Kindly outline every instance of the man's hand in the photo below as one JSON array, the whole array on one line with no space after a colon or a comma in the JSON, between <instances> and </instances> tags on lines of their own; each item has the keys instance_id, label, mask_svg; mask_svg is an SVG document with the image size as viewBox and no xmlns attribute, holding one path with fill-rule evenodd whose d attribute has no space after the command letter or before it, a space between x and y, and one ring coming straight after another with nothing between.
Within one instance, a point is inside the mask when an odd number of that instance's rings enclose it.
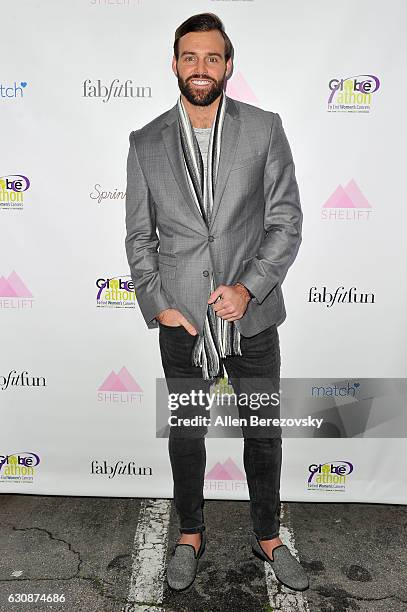
<instances>
[{"instance_id":1,"label":"man's hand","mask_svg":"<svg viewBox=\"0 0 407 612\"><path fill-rule=\"evenodd\" d=\"M249 292L245 286L241 284L234 285L219 285L211 294L208 300L208 304L213 304L216 300L216 304L213 305L213 309L218 316L225 320L232 321L240 319L245 313L249 302L251 298Z\"/></svg>"},{"instance_id":2,"label":"man's hand","mask_svg":"<svg viewBox=\"0 0 407 612\"><path fill-rule=\"evenodd\" d=\"M182 325L191 335L195 336L198 332L194 327L182 314L179 310L170 308L171 309L166 309L157 314L155 318L161 323L165 325L177 327Z\"/></svg>"}]
</instances>

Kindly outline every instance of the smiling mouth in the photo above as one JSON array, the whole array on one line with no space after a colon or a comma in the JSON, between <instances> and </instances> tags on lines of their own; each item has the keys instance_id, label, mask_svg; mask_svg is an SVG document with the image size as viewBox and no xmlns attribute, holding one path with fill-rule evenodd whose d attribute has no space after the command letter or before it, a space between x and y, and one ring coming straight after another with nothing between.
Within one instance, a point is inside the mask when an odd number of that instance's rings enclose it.
<instances>
[{"instance_id":1,"label":"smiling mouth","mask_svg":"<svg viewBox=\"0 0 407 612\"><path fill-rule=\"evenodd\" d=\"M211 82L210 80L202 79L191 79L192 84L199 87L204 87L211 84Z\"/></svg>"}]
</instances>

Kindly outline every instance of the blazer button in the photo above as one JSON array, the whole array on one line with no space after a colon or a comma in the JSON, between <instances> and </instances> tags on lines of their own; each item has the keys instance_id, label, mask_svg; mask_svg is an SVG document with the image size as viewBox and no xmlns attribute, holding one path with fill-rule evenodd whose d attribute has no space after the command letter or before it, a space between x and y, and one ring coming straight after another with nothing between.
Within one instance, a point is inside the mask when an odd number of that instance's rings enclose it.
<instances>
[{"instance_id":1,"label":"blazer button","mask_svg":"<svg viewBox=\"0 0 407 612\"><path fill-rule=\"evenodd\" d=\"M208 270L204 270L203 273L203 274L205 277L209 276L209 272Z\"/></svg>"},{"instance_id":2,"label":"blazer button","mask_svg":"<svg viewBox=\"0 0 407 612\"><path fill-rule=\"evenodd\" d=\"M208 238L209 243L210 242L213 242L214 240L214 238L211 234Z\"/></svg>"}]
</instances>

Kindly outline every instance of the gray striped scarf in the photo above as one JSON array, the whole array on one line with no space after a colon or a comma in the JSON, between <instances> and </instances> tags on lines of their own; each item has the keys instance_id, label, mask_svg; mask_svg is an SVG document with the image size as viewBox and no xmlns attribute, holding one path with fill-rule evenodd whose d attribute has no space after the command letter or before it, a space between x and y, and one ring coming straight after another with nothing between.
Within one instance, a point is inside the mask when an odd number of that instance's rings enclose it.
<instances>
[{"instance_id":1,"label":"gray striped scarf","mask_svg":"<svg viewBox=\"0 0 407 612\"><path fill-rule=\"evenodd\" d=\"M213 205L217 173L219 164L222 130L226 104L226 97L223 93L210 134L207 161L207 171L205 177L203 162L199 146L188 115L180 96L178 102L178 113L180 134L185 168L192 194L198 209L209 229ZM220 358L235 354L241 355L240 342L240 334L233 321L227 321L216 315L211 304L209 304L204 324L203 335L197 334L192 353L192 361L193 365L202 367L203 378L207 380L216 380L226 375L225 369ZM210 292L214 291L216 287L214 275L211 270L210 279Z\"/></svg>"}]
</instances>

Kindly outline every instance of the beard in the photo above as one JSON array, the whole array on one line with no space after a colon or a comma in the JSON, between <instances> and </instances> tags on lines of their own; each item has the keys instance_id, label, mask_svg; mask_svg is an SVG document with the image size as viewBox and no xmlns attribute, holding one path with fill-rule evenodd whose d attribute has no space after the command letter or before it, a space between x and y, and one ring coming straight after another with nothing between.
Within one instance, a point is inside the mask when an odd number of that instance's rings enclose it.
<instances>
[{"instance_id":1,"label":"beard","mask_svg":"<svg viewBox=\"0 0 407 612\"><path fill-rule=\"evenodd\" d=\"M223 92L226 80L226 70L222 80L216 81L206 75L193 75L186 81L180 77L177 70L178 85L181 92L191 104L199 106L207 106L213 103L219 96ZM207 88L203 89L195 88L191 82L194 79L203 79L208 80L212 83Z\"/></svg>"}]
</instances>

